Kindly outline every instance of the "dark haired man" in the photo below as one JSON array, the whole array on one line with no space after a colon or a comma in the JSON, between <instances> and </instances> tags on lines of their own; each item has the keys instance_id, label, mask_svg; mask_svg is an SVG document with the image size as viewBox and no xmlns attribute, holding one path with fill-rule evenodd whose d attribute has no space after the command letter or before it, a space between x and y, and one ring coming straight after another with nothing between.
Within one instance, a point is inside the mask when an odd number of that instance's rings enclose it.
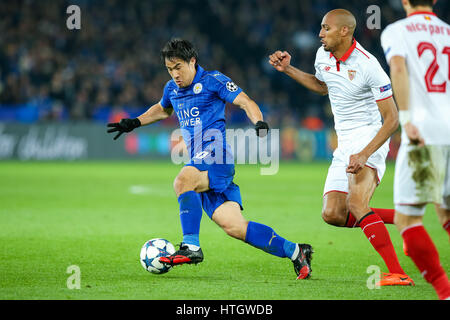
<instances>
[{"instance_id":1,"label":"dark haired man","mask_svg":"<svg viewBox=\"0 0 450 320\"><path fill-rule=\"evenodd\" d=\"M263 116L257 104L251 99L228 77L217 71L205 71L198 63L198 55L192 44L185 40L173 39L162 48L161 56L172 79L167 83L161 100L136 119L123 119L118 123L107 124L112 128L108 132L119 132L115 138L142 125L147 125L166 118L175 112L178 118L185 142L190 154L190 162L183 167L174 182L174 189L179 203L180 217L183 234L183 240L178 251L169 257L159 258L162 263L173 265L197 263L203 261L203 253L200 248L199 233L202 210L229 235L275 256L291 258L298 280L310 277L312 248L309 244L299 244L291 242L278 235L273 229L265 225L246 220L241 213L242 205L239 187L233 181L235 169L230 147L226 142L224 109L226 101L242 108L254 125L258 136L267 135L268 125L263 120Z\"/></svg>"},{"instance_id":2,"label":"dark haired man","mask_svg":"<svg viewBox=\"0 0 450 320\"><path fill-rule=\"evenodd\" d=\"M407 17L387 26L381 36L381 41L390 70L394 94L399 109L400 123L402 127L402 142L397 156L394 183L395 223L404 240L405 253L412 259L425 279L434 287L439 299L450 299L450 286L447 274L440 263L439 254L432 240L423 225L423 217L428 203L434 203L440 221L445 230L450 234L450 68L450 26L438 18L432 10L434 0L401 0Z\"/></svg>"},{"instance_id":3,"label":"dark haired man","mask_svg":"<svg viewBox=\"0 0 450 320\"><path fill-rule=\"evenodd\" d=\"M334 151L332 162L324 185L322 217L329 224L348 227L359 226L373 247L383 259L390 273L384 273L378 284L382 286L391 285L414 285L413 279L406 275L399 262L380 211L388 210L389 221L393 221L393 210L369 208L369 202L385 172L385 161L389 148L389 138L398 126L398 113L393 99L390 80L374 56L364 49L353 36L356 26L356 20L352 13L344 9L336 9L327 13L323 18L319 35L322 45L317 51L315 63L316 74L308 74L290 65L291 57L288 52L275 51L269 58L269 63L277 70L284 73L299 83L312 91L322 95L328 95L334 116L335 127L338 138L338 148Z\"/></svg>"}]
</instances>

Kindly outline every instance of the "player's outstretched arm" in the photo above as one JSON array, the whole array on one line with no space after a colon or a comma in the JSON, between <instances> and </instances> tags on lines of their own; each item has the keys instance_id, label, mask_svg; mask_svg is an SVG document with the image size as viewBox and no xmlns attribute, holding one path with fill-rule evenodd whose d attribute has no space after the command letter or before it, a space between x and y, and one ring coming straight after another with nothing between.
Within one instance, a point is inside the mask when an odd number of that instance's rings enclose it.
<instances>
[{"instance_id":1,"label":"player's outstretched arm","mask_svg":"<svg viewBox=\"0 0 450 320\"><path fill-rule=\"evenodd\" d=\"M325 83L319 80L312 74L306 73L294 67L290 64L291 60L291 55L287 52L276 51L269 56L269 63L278 71L284 73L303 86L312 91L321 95L328 95L328 89Z\"/></svg>"},{"instance_id":2,"label":"player's outstretched arm","mask_svg":"<svg viewBox=\"0 0 450 320\"><path fill-rule=\"evenodd\" d=\"M173 112L173 108L163 108L159 102L151 107L144 113L138 117L133 119L122 119L117 123L108 123L107 127L111 128L106 132L111 133L117 132L116 137L115 135L114 140L118 139L124 132L130 132L136 128L141 126L146 125L168 118Z\"/></svg>"},{"instance_id":3,"label":"player's outstretched arm","mask_svg":"<svg viewBox=\"0 0 450 320\"><path fill-rule=\"evenodd\" d=\"M246 112L246 115L255 126L256 132L258 136L265 136L269 128L267 123L263 121L263 116L261 111L259 107L253 100L249 98L247 94L243 92L240 92L233 102L233 104L237 105Z\"/></svg>"},{"instance_id":4,"label":"player's outstretched arm","mask_svg":"<svg viewBox=\"0 0 450 320\"><path fill-rule=\"evenodd\" d=\"M139 121L140 121L142 126L154 123L158 121L163 120L167 118L173 114L173 108L164 108L159 102L151 107L144 113L138 117Z\"/></svg>"},{"instance_id":5,"label":"player's outstretched arm","mask_svg":"<svg viewBox=\"0 0 450 320\"><path fill-rule=\"evenodd\" d=\"M383 118L383 124L377 134L361 152L350 156L349 163L346 172L355 174L359 172L365 165L369 157L385 143L397 129L399 124L398 117L398 113L396 105L393 98L391 96L390 98L383 100L378 101L377 104L380 112Z\"/></svg>"}]
</instances>

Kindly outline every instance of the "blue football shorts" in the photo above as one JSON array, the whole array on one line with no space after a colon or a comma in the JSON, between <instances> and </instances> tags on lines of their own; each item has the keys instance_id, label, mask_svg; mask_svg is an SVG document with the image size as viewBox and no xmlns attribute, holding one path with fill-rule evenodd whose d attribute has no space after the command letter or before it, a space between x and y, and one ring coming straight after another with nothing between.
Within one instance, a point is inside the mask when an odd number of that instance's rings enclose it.
<instances>
[{"instance_id":1,"label":"blue football shorts","mask_svg":"<svg viewBox=\"0 0 450 320\"><path fill-rule=\"evenodd\" d=\"M226 201L232 201L238 203L242 211L243 210L242 201L239 186L234 183L233 179L235 172L234 164L211 164L201 163L199 164L191 162L184 166L192 166L196 168L200 171L208 171L209 185L210 190L200 193L203 209L211 219L215 210Z\"/></svg>"}]
</instances>

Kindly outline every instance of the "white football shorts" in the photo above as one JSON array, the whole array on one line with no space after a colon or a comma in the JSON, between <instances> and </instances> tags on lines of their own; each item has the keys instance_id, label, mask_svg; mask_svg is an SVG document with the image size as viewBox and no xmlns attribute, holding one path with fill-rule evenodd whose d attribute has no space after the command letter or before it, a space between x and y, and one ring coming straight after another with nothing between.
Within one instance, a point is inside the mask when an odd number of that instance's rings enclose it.
<instances>
[{"instance_id":1,"label":"white football shorts","mask_svg":"<svg viewBox=\"0 0 450 320\"><path fill-rule=\"evenodd\" d=\"M324 188L323 195L325 196L327 193L335 191L337 192L348 193L349 188L348 183L348 174L346 173L346 169L349 163L349 159L351 155L358 153L366 147L379 131L380 126L366 126L351 130L351 131L345 134L338 133L338 147L334 152L332 162L329 168ZM386 170L386 158L389 151L389 145L390 139L388 139L378 150L371 155L365 165L377 171L378 184L379 184Z\"/></svg>"},{"instance_id":2,"label":"white football shorts","mask_svg":"<svg viewBox=\"0 0 450 320\"><path fill-rule=\"evenodd\" d=\"M423 147L419 147L402 142L397 156L394 183L394 203L397 210L406 215L423 215L425 210L416 211L412 210L405 210L404 206L424 206L428 203L433 203L440 204L442 208L450 209L450 146L427 145Z\"/></svg>"}]
</instances>

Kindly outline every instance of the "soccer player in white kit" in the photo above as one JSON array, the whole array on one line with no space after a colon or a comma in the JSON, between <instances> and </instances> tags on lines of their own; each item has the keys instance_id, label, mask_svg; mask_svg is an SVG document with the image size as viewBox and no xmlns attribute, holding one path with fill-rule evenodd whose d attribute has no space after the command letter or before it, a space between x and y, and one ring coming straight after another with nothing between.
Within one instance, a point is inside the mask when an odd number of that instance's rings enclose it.
<instances>
[{"instance_id":1,"label":"soccer player in white kit","mask_svg":"<svg viewBox=\"0 0 450 320\"><path fill-rule=\"evenodd\" d=\"M399 110L402 129L402 140L396 163L394 186L395 223L403 238L407 253L414 262L424 277L434 288L440 299L450 299L450 284L445 271L441 266L437 250L422 223L427 203L435 203L439 219L446 231L450 233L450 82L450 26L438 18L432 11L433 0L401 0L408 17L387 26L380 37L387 61L390 66L394 94Z\"/></svg>"},{"instance_id":2,"label":"soccer player in white kit","mask_svg":"<svg viewBox=\"0 0 450 320\"><path fill-rule=\"evenodd\" d=\"M338 146L333 155L332 163L329 169L324 189L322 217L327 223L338 226L343 226L350 215L354 217L376 251L380 254L389 270L377 284L382 285L414 285L412 279L406 275L399 263L388 232L381 218L369 205L370 200L385 171L385 161L389 148L389 138L398 127L398 112L393 99L390 80L375 57L365 50L352 36L356 27L356 20L348 10L336 9L327 13L323 18L319 36L323 45L317 51L315 65L316 75L306 73L290 65L291 56L286 52L277 51L270 56L269 63L277 70L285 73L299 83L312 91L322 95L328 94L333 112L338 140Z\"/></svg>"}]
</instances>

